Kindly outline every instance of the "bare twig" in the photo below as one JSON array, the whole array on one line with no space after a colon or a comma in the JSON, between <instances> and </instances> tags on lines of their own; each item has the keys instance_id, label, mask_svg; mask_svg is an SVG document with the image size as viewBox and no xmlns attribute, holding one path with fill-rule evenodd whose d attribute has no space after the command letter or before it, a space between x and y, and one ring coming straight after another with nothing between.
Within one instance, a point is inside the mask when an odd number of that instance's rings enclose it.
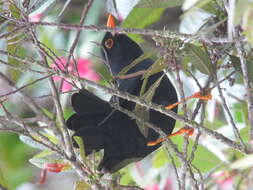
<instances>
[{"instance_id":1,"label":"bare twig","mask_svg":"<svg viewBox=\"0 0 253 190\"><path fill-rule=\"evenodd\" d=\"M57 92L57 90L52 78L50 78L49 81L49 83L51 90L54 102L57 112L58 118L60 122L63 136L64 140L65 140L66 152L69 158L74 158L74 153L71 140L70 141L70 136L67 130L67 129L64 118L63 113L63 111L60 102L59 96Z\"/></svg>"},{"instance_id":2,"label":"bare twig","mask_svg":"<svg viewBox=\"0 0 253 190\"><path fill-rule=\"evenodd\" d=\"M23 72L29 72L39 74L47 74L47 73L35 70L32 69L25 66L20 66L18 67L10 64L3 60L0 60L0 64L1 63L7 66L12 69ZM0 53L1 55L1 51L0 49Z\"/></svg>"},{"instance_id":3,"label":"bare twig","mask_svg":"<svg viewBox=\"0 0 253 190\"><path fill-rule=\"evenodd\" d=\"M219 93L220 96L223 104L223 106L229 118L229 121L233 128L234 134L236 138L238 138L241 144L246 147L246 146L241 137L238 129L235 123L229 108L227 104L226 100L224 96L219 83L217 83L217 85ZM216 80L214 81L217 81L217 77Z\"/></svg>"},{"instance_id":4,"label":"bare twig","mask_svg":"<svg viewBox=\"0 0 253 190\"><path fill-rule=\"evenodd\" d=\"M52 124L52 122L49 117L45 114L44 113L42 108L37 104L36 103L31 97L27 95L23 92L20 90L16 92L20 95L22 96L25 101L25 102L29 102L28 106L36 113L37 113L38 117L39 117L38 119L45 122L50 125ZM18 89L12 81L6 76L1 72L0 73L0 79L1 79L7 83L10 87L12 90L16 91Z\"/></svg>"},{"instance_id":5,"label":"bare twig","mask_svg":"<svg viewBox=\"0 0 253 190\"><path fill-rule=\"evenodd\" d=\"M80 30L78 30L76 34L75 38L71 46L69 51L69 55L67 59L67 62L65 66L66 70L69 70L67 69L69 65L75 49L78 43L79 38L82 31ZM85 5L81 15L81 20L80 18L79 25L82 26L84 24L85 20L85 19L87 16L89 10L92 5L94 0L89 0ZM63 78L60 82L59 88L59 92L62 88L62 87L64 79ZM79 77L79 71L78 71L76 63L74 61L75 65L75 68L78 75Z\"/></svg>"},{"instance_id":6,"label":"bare twig","mask_svg":"<svg viewBox=\"0 0 253 190\"><path fill-rule=\"evenodd\" d=\"M183 162L182 172L181 179L181 188L184 189L185 189L186 180L186 176L188 171L187 172L188 167L187 159L188 154L189 136L187 135L184 136L183 153L185 162ZM179 71L177 68L176 72L177 82L178 82L180 98L182 99L183 109L184 113L184 117L187 118L188 116L187 111L187 107L185 99L185 94L183 88L183 84L181 80Z\"/></svg>"},{"instance_id":7,"label":"bare twig","mask_svg":"<svg viewBox=\"0 0 253 190\"><path fill-rule=\"evenodd\" d=\"M19 33L21 29L22 30L26 27L24 26L19 26L21 27L17 27L12 30L1 35L0 34L0 39L3 39L10 38L11 35L21 34Z\"/></svg>"},{"instance_id":8,"label":"bare twig","mask_svg":"<svg viewBox=\"0 0 253 190\"><path fill-rule=\"evenodd\" d=\"M172 38L172 39L189 40L193 41L200 40L209 43L231 43L235 42L231 39L225 38L208 38L204 35L198 36L200 35L195 35L178 33L167 30L156 30L144 29L126 28L122 28L118 27L114 28L102 27L91 25L85 25L81 26L77 24L52 23L50 22L31 22L29 23L18 20L11 17L8 17L0 13L0 17L2 17L6 19L14 22L21 25L24 25L29 28L32 26L44 26L57 27L62 29L71 30L87 30L103 32L122 33L132 33L146 35L146 36ZM239 41L244 40L239 38Z\"/></svg>"},{"instance_id":9,"label":"bare twig","mask_svg":"<svg viewBox=\"0 0 253 190\"><path fill-rule=\"evenodd\" d=\"M2 103L1 105L4 111L6 116L5 116L8 120L9 122L17 125L21 127L26 132L22 133L27 135L26 136L28 135L30 138L37 142L38 142L48 148L54 151L60 155L64 155L65 154L59 146L51 142L46 136L42 135L39 131L35 130L32 129L29 125L25 125L25 123L23 123L23 121L18 118L14 116L9 112L8 111ZM33 137L35 136L39 137L37 138Z\"/></svg>"},{"instance_id":10,"label":"bare twig","mask_svg":"<svg viewBox=\"0 0 253 190\"><path fill-rule=\"evenodd\" d=\"M161 105L158 105L154 103L148 102L145 101L135 96L129 94L125 92L121 92L117 90L106 87L107 86L102 86L92 81L90 81L86 79L79 79L87 85L92 87L96 89L100 89L107 93L118 96L119 97L138 104L147 108L152 109L169 116L177 120L181 121L185 124L196 129L198 129L198 128L202 131L218 140L231 147L240 151L240 152L248 154L250 151L244 147L231 140L228 138L217 132L207 128L202 125L201 125L194 121L184 118L184 117L177 114L172 111L164 109ZM72 76L62 71L56 71L59 76L67 78L71 78L71 77L75 78L78 76Z\"/></svg>"},{"instance_id":11,"label":"bare twig","mask_svg":"<svg viewBox=\"0 0 253 190\"><path fill-rule=\"evenodd\" d=\"M57 90L54 82L52 77L50 78L49 79L49 83L51 90L53 99L56 109L58 118L60 122L60 127L61 133L60 137L64 140L64 144L66 149L67 156L71 159L76 160L73 148L71 139L64 120L63 111L60 102L59 95L57 92ZM48 55L46 51L45 51L43 47L41 47L40 43L36 37L36 36L32 29L30 31L32 37L34 41L34 44L39 51L44 63L46 68L49 69L49 65L47 61L46 55Z\"/></svg>"},{"instance_id":12,"label":"bare twig","mask_svg":"<svg viewBox=\"0 0 253 190\"><path fill-rule=\"evenodd\" d=\"M245 51L244 51L242 43L240 41L236 41L236 43L235 43L239 58L240 58L242 72L243 74L243 78L246 90L247 99L248 115L249 122L250 128L250 140L251 150L253 150L253 101L252 88L250 80L249 73L247 66L246 59Z\"/></svg>"},{"instance_id":13,"label":"bare twig","mask_svg":"<svg viewBox=\"0 0 253 190\"><path fill-rule=\"evenodd\" d=\"M130 186L120 185L116 185L115 188L123 189L130 190L145 190L143 188L136 186Z\"/></svg>"},{"instance_id":14,"label":"bare twig","mask_svg":"<svg viewBox=\"0 0 253 190\"><path fill-rule=\"evenodd\" d=\"M182 189L180 188L182 187L180 178L178 172L175 162L174 158L170 152L171 151L167 151L168 154L171 160L171 162L173 169L174 169L177 180L178 185L178 189Z\"/></svg>"},{"instance_id":15,"label":"bare twig","mask_svg":"<svg viewBox=\"0 0 253 190\"><path fill-rule=\"evenodd\" d=\"M2 95L0 95L0 98L4 98L14 94L18 92L23 89L35 84L36 83L48 78L52 76L52 74L48 74L50 75L47 75L38 79L35 80L27 84L22 86L22 87L17 88L17 89Z\"/></svg>"}]
</instances>

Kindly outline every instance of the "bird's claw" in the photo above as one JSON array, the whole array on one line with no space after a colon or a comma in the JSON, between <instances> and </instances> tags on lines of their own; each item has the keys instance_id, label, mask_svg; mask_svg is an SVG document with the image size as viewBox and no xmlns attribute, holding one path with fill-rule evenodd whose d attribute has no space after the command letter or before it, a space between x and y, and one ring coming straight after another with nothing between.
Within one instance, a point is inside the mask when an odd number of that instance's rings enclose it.
<instances>
[{"instance_id":1,"label":"bird's claw","mask_svg":"<svg viewBox=\"0 0 253 190\"><path fill-rule=\"evenodd\" d=\"M202 92L198 92L188 97L184 98L184 100L180 101L170 105L166 106L165 105L165 109L170 110L177 106L178 105L184 102L185 101L195 98L202 100L207 101L213 98L212 97L212 96L210 92L209 92L206 94L200 93Z\"/></svg>"},{"instance_id":2,"label":"bird's claw","mask_svg":"<svg viewBox=\"0 0 253 190\"><path fill-rule=\"evenodd\" d=\"M189 136L193 135L194 131L194 129L190 127L186 126L188 127L184 127L178 130L178 131L167 136L167 138L169 138L173 136L176 136L181 134L185 134ZM155 141L151 141L147 143L147 146L154 146L166 140L167 139L161 138L160 138Z\"/></svg>"}]
</instances>

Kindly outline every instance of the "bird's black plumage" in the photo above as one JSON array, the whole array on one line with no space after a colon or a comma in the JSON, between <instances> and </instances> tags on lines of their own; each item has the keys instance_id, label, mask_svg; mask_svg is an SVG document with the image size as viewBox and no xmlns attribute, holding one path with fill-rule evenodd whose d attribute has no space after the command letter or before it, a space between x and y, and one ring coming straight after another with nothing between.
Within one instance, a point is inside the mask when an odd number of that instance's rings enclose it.
<instances>
[{"instance_id":1,"label":"bird's black plumage","mask_svg":"<svg viewBox=\"0 0 253 190\"><path fill-rule=\"evenodd\" d=\"M125 114L112 108L109 103L100 99L88 91L84 89L72 96L72 105L76 113L71 116L67 122L68 128L74 130L76 135L82 137L85 147L86 154L90 154L93 151L104 149L104 156L98 168L110 172L114 172L123 167L127 164L136 160L140 160L158 148L161 144L150 147L146 146L147 142L155 140L160 136L151 129L148 129L148 136L146 137L141 133L135 121ZM137 58L143 54L143 52L139 45L132 40L127 36L123 34L117 34L113 35L107 31L102 41L103 50L102 51L102 56L109 65L113 75L117 75L122 69L130 64ZM161 105L168 105L177 102L177 96L176 91L169 79L165 75L162 79L151 101ZM149 110L149 121L159 127L167 134L171 133L175 124L175 120L158 112L153 110ZM118 80L118 90L126 92L134 95L139 96L143 81L140 75L132 78ZM128 71L128 74L149 68L152 64L152 60L145 59ZM146 88L149 89L164 73L160 72L149 77ZM119 104L126 109L133 111L135 107L135 103L120 99ZM175 113L178 108L174 108Z\"/></svg>"}]
</instances>

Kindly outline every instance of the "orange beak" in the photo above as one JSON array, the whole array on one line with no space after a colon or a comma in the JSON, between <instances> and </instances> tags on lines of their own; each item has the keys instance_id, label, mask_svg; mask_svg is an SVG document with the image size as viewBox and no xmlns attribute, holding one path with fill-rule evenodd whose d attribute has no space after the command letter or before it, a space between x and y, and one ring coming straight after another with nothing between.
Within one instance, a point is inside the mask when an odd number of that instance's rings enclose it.
<instances>
[{"instance_id":1,"label":"orange beak","mask_svg":"<svg viewBox=\"0 0 253 190\"><path fill-rule=\"evenodd\" d=\"M109 14L108 16L107 23L107 27L114 28L116 27L115 20L113 16L114 15Z\"/></svg>"}]
</instances>

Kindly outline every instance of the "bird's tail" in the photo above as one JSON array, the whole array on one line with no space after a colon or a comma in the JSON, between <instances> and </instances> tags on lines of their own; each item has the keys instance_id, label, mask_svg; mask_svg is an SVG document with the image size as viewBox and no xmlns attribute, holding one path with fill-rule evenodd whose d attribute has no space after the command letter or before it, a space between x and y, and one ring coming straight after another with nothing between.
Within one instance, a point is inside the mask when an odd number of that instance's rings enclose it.
<instances>
[{"instance_id":1,"label":"bird's tail","mask_svg":"<svg viewBox=\"0 0 253 190\"><path fill-rule=\"evenodd\" d=\"M82 138L84 145L84 147L86 155L87 155L94 151L98 151L102 149L104 149L105 140L105 136L102 128L101 127L93 126L88 126L84 128L81 128L77 131L75 132L73 136L78 136ZM76 147L78 146L74 141L74 146Z\"/></svg>"},{"instance_id":2,"label":"bird's tail","mask_svg":"<svg viewBox=\"0 0 253 190\"><path fill-rule=\"evenodd\" d=\"M71 98L71 103L76 113L69 117L66 123L67 127L75 132L73 136L80 136L83 140L86 154L88 154L95 150L96 151L104 148L104 141L105 137L104 132L104 128L98 125L112 110L109 103L99 98L85 89L81 89L78 93L73 94ZM77 147L78 145L74 141L74 146Z\"/></svg>"}]
</instances>

